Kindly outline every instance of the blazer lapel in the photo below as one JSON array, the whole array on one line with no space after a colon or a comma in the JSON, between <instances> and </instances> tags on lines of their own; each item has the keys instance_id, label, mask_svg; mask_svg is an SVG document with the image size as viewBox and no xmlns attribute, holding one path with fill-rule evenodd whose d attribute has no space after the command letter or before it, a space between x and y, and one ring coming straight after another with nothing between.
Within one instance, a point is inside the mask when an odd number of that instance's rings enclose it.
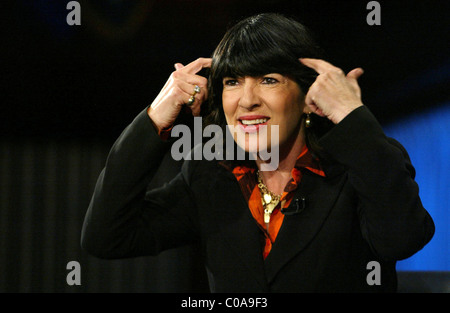
<instances>
[{"instance_id":1,"label":"blazer lapel","mask_svg":"<svg viewBox=\"0 0 450 313\"><path fill-rule=\"evenodd\" d=\"M294 198L289 208L290 212L295 212L296 199L304 198L304 208L300 208L299 212L291 215L286 214L284 218L283 223L270 253L265 260L265 269L269 284L274 278L280 269L290 260L303 250L319 231L335 202L344 184L344 177L322 177L309 172L305 170L302 180Z\"/></svg>"},{"instance_id":2,"label":"blazer lapel","mask_svg":"<svg viewBox=\"0 0 450 313\"><path fill-rule=\"evenodd\" d=\"M254 219L243 196L239 186L233 174L224 170L219 170L216 176L216 180L211 185L211 194L213 195L215 203L218 203L220 208L220 220L218 220L218 227L220 227L224 242L227 244L231 253L235 254L236 258L260 284L263 290L268 290L267 281L265 277L264 262L262 255L261 244L261 232Z\"/></svg>"}]
</instances>

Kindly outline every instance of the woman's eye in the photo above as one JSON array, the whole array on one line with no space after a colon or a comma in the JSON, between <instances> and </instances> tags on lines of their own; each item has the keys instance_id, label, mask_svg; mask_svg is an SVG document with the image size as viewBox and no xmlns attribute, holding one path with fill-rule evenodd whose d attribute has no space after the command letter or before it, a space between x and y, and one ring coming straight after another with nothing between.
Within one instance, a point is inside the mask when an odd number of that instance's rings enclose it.
<instances>
[{"instance_id":1,"label":"woman's eye","mask_svg":"<svg viewBox=\"0 0 450 313\"><path fill-rule=\"evenodd\" d=\"M223 84L223 85L228 86L234 86L238 84L238 81L235 79L224 79Z\"/></svg>"},{"instance_id":2,"label":"woman's eye","mask_svg":"<svg viewBox=\"0 0 450 313\"><path fill-rule=\"evenodd\" d=\"M274 84L278 82L278 80L274 78L270 77L264 77L262 83L265 84Z\"/></svg>"}]
</instances>

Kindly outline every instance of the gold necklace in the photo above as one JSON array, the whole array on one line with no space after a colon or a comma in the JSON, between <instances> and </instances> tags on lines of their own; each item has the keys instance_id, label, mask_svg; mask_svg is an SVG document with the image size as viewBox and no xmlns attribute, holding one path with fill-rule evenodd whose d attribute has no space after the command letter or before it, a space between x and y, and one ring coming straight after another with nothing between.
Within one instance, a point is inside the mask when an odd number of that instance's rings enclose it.
<instances>
[{"instance_id":1,"label":"gold necklace","mask_svg":"<svg viewBox=\"0 0 450 313\"><path fill-rule=\"evenodd\" d=\"M277 195L270 191L267 187L262 181L262 179L259 171L258 169L257 174L258 186L260 190L261 194L261 198L264 209L264 222L269 225L271 215L273 211L280 201L281 197L281 195Z\"/></svg>"}]
</instances>

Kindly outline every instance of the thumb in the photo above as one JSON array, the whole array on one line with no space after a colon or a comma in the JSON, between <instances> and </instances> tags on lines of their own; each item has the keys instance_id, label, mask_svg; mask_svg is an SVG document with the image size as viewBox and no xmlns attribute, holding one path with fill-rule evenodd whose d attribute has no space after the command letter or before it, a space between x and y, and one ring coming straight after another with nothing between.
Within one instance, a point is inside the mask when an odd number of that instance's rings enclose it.
<instances>
[{"instance_id":1,"label":"thumb","mask_svg":"<svg viewBox=\"0 0 450 313\"><path fill-rule=\"evenodd\" d=\"M348 81L353 87L358 97L361 97L361 91L357 80L364 72L365 71L361 68L355 68L346 75L346 77Z\"/></svg>"},{"instance_id":2,"label":"thumb","mask_svg":"<svg viewBox=\"0 0 450 313\"><path fill-rule=\"evenodd\" d=\"M365 71L361 68L356 68L352 70L345 76L348 78L357 80L364 72Z\"/></svg>"}]
</instances>

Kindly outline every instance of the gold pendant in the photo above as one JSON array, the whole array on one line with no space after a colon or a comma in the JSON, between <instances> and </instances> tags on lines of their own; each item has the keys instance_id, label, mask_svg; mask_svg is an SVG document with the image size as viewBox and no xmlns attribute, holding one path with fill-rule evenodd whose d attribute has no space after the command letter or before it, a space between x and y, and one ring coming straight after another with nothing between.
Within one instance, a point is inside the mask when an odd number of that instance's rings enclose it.
<instances>
[{"instance_id":1,"label":"gold pendant","mask_svg":"<svg viewBox=\"0 0 450 313\"><path fill-rule=\"evenodd\" d=\"M270 218L273 211L278 203L278 201L275 203L273 203L267 204L264 210L264 221L267 225L270 221Z\"/></svg>"},{"instance_id":2,"label":"gold pendant","mask_svg":"<svg viewBox=\"0 0 450 313\"><path fill-rule=\"evenodd\" d=\"M264 200L266 204L268 204L272 201L272 197L271 195L266 193L266 194L263 195Z\"/></svg>"},{"instance_id":3,"label":"gold pendant","mask_svg":"<svg viewBox=\"0 0 450 313\"><path fill-rule=\"evenodd\" d=\"M270 213L265 212L264 215L264 220L265 224L269 224L270 220Z\"/></svg>"}]
</instances>

